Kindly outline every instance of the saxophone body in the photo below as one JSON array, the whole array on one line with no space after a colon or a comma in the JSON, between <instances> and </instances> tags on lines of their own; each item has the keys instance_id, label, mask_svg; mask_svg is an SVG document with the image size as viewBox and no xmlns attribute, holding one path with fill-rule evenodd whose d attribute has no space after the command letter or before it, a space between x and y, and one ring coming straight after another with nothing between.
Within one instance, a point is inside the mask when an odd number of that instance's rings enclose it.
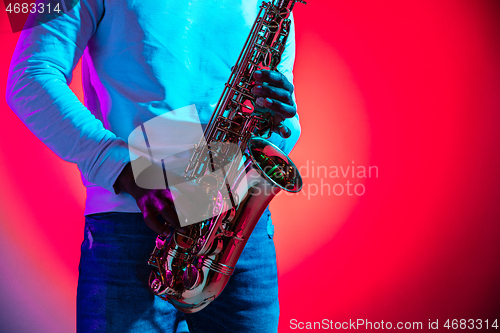
<instances>
[{"instance_id":1,"label":"saxophone body","mask_svg":"<svg viewBox=\"0 0 500 333\"><path fill-rule=\"evenodd\" d=\"M185 227L183 232L173 231L169 237L158 236L148 263L152 268L149 282L150 288L154 294L171 303L178 309L186 313L192 313L202 310L221 293L229 280L239 257L255 226L269 203L280 190L299 192L302 186L302 180L295 166L285 153L261 136L270 133L273 125L271 116L267 113L261 113L254 109L255 99L251 91L254 85L253 76L255 71L263 69L276 70L284 51L291 25L290 14L296 2L304 2L300 0L273 0L263 3L235 66L231 69L231 74L203 136L195 148L185 172L184 178L197 182L212 200L202 221Z\"/></svg>"}]
</instances>

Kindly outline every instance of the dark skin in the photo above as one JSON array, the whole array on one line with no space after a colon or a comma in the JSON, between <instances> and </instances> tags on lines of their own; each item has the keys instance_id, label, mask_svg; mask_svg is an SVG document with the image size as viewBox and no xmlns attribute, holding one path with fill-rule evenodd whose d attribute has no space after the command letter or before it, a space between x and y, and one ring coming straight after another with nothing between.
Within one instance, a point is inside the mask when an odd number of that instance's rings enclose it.
<instances>
[{"instance_id":1,"label":"dark skin","mask_svg":"<svg viewBox=\"0 0 500 333\"><path fill-rule=\"evenodd\" d=\"M123 170L116 181L114 187L117 193L123 192L127 192L136 200L137 204L143 215L145 223L154 231L159 234L167 235L169 231L168 225L182 231L177 214L172 205L173 197L179 198L187 202L186 192L189 196L193 193L203 194L203 191L199 185L193 182L185 183L184 182L182 192L174 188L159 190L144 189L138 186L135 182L130 162ZM285 119L294 117L296 113L296 107L292 97L294 87L283 74L276 71L261 70L256 72L254 76L255 81L255 85L252 91L256 98L256 102L255 109L261 112L270 112L274 119L274 127L272 131L287 139L291 134L291 130L282 124ZM158 214L167 222L167 225L157 219ZM185 215L190 214L186 210Z\"/></svg>"},{"instance_id":2,"label":"dark skin","mask_svg":"<svg viewBox=\"0 0 500 333\"><path fill-rule=\"evenodd\" d=\"M296 108L292 96L295 87L288 80L281 72L263 70L255 72L254 77L255 81L255 85L251 92L257 97L255 108L259 111L264 112L270 112L274 118L274 128L272 130L284 138L288 138L291 134L291 132L287 127L283 125L283 121L287 118L291 118L295 116L296 112Z\"/></svg>"}]
</instances>

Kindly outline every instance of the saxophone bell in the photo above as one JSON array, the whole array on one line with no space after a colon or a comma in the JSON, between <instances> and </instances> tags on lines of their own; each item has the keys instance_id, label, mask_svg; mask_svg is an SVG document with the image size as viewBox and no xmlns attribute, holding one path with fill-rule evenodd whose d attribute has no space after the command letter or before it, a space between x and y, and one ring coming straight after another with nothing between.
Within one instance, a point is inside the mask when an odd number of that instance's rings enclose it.
<instances>
[{"instance_id":1,"label":"saxophone bell","mask_svg":"<svg viewBox=\"0 0 500 333\"><path fill-rule=\"evenodd\" d=\"M257 168L257 170L261 176L279 188L288 192L297 193L302 189L303 182L296 167L292 161L282 150L272 143L264 139L258 137L254 137L249 141L248 148L251 158Z\"/></svg>"}]
</instances>

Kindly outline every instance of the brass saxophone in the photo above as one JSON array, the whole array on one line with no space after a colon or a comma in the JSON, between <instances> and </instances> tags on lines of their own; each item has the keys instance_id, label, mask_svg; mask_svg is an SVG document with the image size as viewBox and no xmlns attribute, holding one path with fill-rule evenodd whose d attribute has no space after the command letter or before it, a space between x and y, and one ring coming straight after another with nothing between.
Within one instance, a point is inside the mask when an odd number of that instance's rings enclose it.
<instances>
[{"instance_id":1,"label":"brass saxophone","mask_svg":"<svg viewBox=\"0 0 500 333\"><path fill-rule=\"evenodd\" d=\"M149 280L150 288L154 294L171 303L178 309L186 313L192 313L202 310L222 292L233 272L238 259L257 222L272 199L281 189L291 192L299 192L302 186L302 180L296 167L284 152L261 136L270 133L273 118L267 113L261 113L254 109L255 98L251 92L254 85L253 76L254 72L261 69L275 70L280 62L291 27L290 14L296 2L306 3L301 0L271 0L262 4L242 51L232 71L210 121L199 144L195 148L185 172L184 178L198 182L212 199L205 219L199 223L188 226L183 232L175 231L168 237L159 235L148 263L153 268Z\"/></svg>"}]
</instances>

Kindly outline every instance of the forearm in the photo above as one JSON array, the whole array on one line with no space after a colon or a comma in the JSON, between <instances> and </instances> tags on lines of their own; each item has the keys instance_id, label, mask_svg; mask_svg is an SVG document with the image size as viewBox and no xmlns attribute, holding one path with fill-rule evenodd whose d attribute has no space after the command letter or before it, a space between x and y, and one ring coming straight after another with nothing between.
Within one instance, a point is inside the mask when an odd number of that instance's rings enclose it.
<instances>
[{"instance_id":1,"label":"forearm","mask_svg":"<svg viewBox=\"0 0 500 333\"><path fill-rule=\"evenodd\" d=\"M96 23L102 9L93 1L83 1L67 14L50 22L25 31L20 36L10 67L6 94L8 104L32 132L60 157L67 161L76 163L87 180L111 190L115 179L128 161L129 157L126 143L104 127L101 121L95 118L89 110L81 103L68 86L72 72L86 45L96 28Z\"/></svg>"},{"instance_id":2,"label":"forearm","mask_svg":"<svg viewBox=\"0 0 500 333\"><path fill-rule=\"evenodd\" d=\"M112 175L118 175L124 163L128 162L128 151L126 143L104 128L100 120L96 119L79 101L70 89L64 79L55 73L47 73L32 66L29 70L37 73L20 75L13 75L9 77L9 85L7 95L9 105L30 130L43 142L62 159L77 164L86 179L91 182L109 189L113 184L114 180Z\"/></svg>"}]
</instances>

